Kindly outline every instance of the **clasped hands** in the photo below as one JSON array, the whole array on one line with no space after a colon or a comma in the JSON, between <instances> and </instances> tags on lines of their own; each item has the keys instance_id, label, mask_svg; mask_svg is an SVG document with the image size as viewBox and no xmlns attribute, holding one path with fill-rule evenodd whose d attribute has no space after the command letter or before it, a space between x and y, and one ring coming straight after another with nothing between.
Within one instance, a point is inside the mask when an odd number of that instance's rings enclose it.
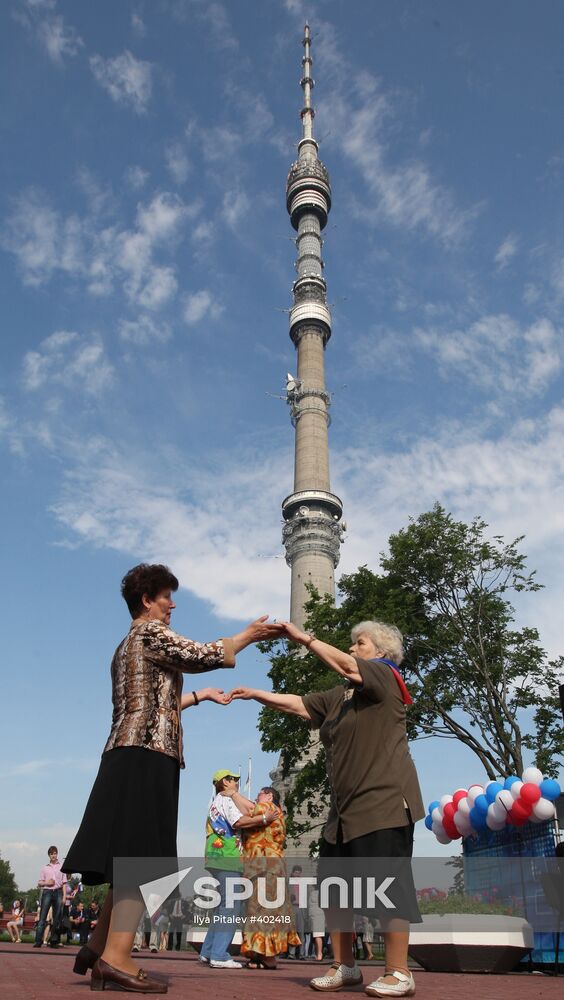
<instances>
[{"instance_id":1,"label":"clasped hands","mask_svg":"<svg viewBox=\"0 0 564 1000\"><path fill-rule=\"evenodd\" d=\"M290 622L268 622L266 615L247 626L247 631L252 631L259 633L253 641L258 641L279 638L286 638L293 642L306 644L311 639L311 635ZM207 689L207 699L219 704L228 705L234 700L250 700L253 696L253 689L245 686L239 686L226 693L220 689L211 688Z\"/></svg>"}]
</instances>

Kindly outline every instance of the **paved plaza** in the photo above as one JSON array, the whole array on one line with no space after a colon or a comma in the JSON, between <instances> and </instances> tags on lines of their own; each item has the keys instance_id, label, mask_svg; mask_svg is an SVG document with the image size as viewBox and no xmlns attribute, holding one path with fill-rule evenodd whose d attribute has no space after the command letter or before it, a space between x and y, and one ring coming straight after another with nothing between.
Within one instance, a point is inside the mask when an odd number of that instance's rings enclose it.
<instances>
[{"instance_id":1,"label":"paved plaza","mask_svg":"<svg viewBox=\"0 0 564 1000\"><path fill-rule=\"evenodd\" d=\"M143 967L167 981L171 998L193 998L197 1000L212 1000L216 997L226 1000L297 1000L315 995L308 985L309 979L330 963L283 961L275 972L243 970L213 970L200 966L194 953L147 955L143 953L140 960ZM0 944L0 999L5 1000L65 1000L70 997L85 1000L90 996L89 977L74 976L72 969L76 949L69 948L53 951L48 949L34 950L31 945ZM417 997L421 1000L517 1000L555 1000L564 995L564 979L546 975L519 973L501 976L427 973L420 970L417 975ZM376 978L382 969L373 963L361 963L366 984ZM356 987L341 993L347 995L364 996L362 988Z\"/></svg>"}]
</instances>

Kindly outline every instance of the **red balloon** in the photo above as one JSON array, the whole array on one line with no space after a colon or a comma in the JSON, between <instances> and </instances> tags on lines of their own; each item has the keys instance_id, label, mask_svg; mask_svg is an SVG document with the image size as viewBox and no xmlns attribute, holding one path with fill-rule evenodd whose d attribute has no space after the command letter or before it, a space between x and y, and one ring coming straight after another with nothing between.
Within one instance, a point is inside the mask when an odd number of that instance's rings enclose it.
<instances>
[{"instance_id":1,"label":"red balloon","mask_svg":"<svg viewBox=\"0 0 564 1000\"><path fill-rule=\"evenodd\" d=\"M445 818L452 820L456 811L456 807L453 802L449 802L444 806L443 813L443 824Z\"/></svg>"},{"instance_id":2,"label":"red balloon","mask_svg":"<svg viewBox=\"0 0 564 1000\"><path fill-rule=\"evenodd\" d=\"M527 821L528 817L524 816L520 816L512 815L513 809L509 814L509 818L511 823L516 827L520 827L524 825Z\"/></svg>"},{"instance_id":3,"label":"red balloon","mask_svg":"<svg viewBox=\"0 0 564 1000\"><path fill-rule=\"evenodd\" d=\"M453 840L461 838L461 834L458 830L452 818L446 817L443 812L443 826L447 835Z\"/></svg>"},{"instance_id":4,"label":"red balloon","mask_svg":"<svg viewBox=\"0 0 564 1000\"><path fill-rule=\"evenodd\" d=\"M522 825L529 817L532 811L532 805L524 802L519 798L514 803L510 812L513 818L515 825ZM517 823L517 820L522 820L522 823Z\"/></svg>"},{"instance_id":5,"label":"red balloon","mask_svg":"<svg viewBox=\"0 0 564 1000\"><path fill-rule=\"evenodd\" d=\"M528 804L532 807L541 797L541 793L540 788L535 784L530 782L523 785L520 791L520 798L524 804Z\"/></svg>"},{"instance_id":6,"label":"red balloon","mask_svg":"<svg viewBox=\"0 0 564 1000\"><path fill-rule=\"evenodd\" d=\"M453 804L456 808L459 802L468 795L467 790L462 790L462 789L455 792L453 796Z\"/></svg>"}]
</instances>

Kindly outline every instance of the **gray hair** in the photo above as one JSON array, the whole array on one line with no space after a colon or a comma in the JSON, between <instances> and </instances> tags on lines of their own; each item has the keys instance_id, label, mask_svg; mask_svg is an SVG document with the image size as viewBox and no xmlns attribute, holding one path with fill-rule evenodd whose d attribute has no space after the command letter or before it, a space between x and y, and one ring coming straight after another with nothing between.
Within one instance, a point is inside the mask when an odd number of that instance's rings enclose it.
<instances>
[{"instance_id":1,"label":"gray hair","mask_svg":"<svg viewBox=\"0 0 564 1000\"><path fill-rule=\"evenodd\" d=\"M357 641L360 635L367 635L373 642L377 650L381 651L386 658L390 659L399 666L404 658L403 635L396 626L377 621L364 621L352 627L351 636L353 644Z\"/></svg>"}]
</instances>

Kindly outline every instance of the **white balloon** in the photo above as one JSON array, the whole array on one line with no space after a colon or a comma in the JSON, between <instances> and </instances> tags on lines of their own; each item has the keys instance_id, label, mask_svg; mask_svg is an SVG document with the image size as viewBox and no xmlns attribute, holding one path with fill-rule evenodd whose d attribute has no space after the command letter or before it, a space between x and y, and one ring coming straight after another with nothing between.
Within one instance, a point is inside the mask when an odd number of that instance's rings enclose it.
<instances>
[{"instance_id":1,"label":"white balloon","mask_svg":"<svg viewBox=\"0 0 564 1000\"><path fill-rule=\"evenodd\" d=\"M545 820L536 816L532 811L528 818L528 822L531 822L536 824L540 824L541 822L545 822Z\"/></svg>"},{"instance_id":2,"label":"white balloon","mask_svg":"<svg viewBox=\"0 0 564 1000\"><path fill-rule=\"evenodd\" d=\"M469 787L467 797L471 807L473 806L476 798L484 792L483 786L476 784L474 784Z\"/></svg>"},{"instance_id":3,"label":"white balloon","mask_svg":"<svg viewBox=\"0 0 564 1000\"><path fill-rule=\"evenodd\" d=\"M500 820L496 819L489 811L486 817L486 823L489 829L493 831L499 831L505 827L506 823L506 819Z\"/></svg>"},{"instance_id":4,"label":"white balloon","mask_svg":"<svg viewBox=\"0 0 564 1000\"><path fill-rule=\"evenodd\" d=\"M441 797L440 801L440 805L441 811L444 810L445 805L453 801L453 796L451 795L446 794Z\"/></svg>"},{"instance_id":5,"label":"white balloon","mask_svg":"<svg viewBox=\"0 0 564 1000\"><path fill-rule=\"evenodd\" d=\"M432 832L436 835L439 833L445 833L442 821L438 820L439 821L433 820L432 825Z\"/></svg>"},{"instance_id":6,"label":"white balloon","mask_svg":"<svg viewBox=\"0 0 564 1000\"><path fill-rule=\"evenodd\" d=\"M517 800L519 798L521 790L523 786L524 782L520 781L516 781L511 785L510 792L512 796L513 800Z\"/></svg>"},{"instance_id":7,"label":"white balloon","mask_svg":"<svg viewBox=\"0 0 564 1000\"><path fill-rule=\"evenodd\" d=\"M533 809L532 811L535 817L539 822L553 818L555 811L554 803L542 797L533 805Z\"/></svg>"},{"instance_id":8,"label":"white balloon","mask_svg":"<svg viewBox=\"0 0 564 1000\"><path fill-rule=\"evenodd\" d=\"M458 810L454 815L453 820L458 832L465 836L469 835L472 830L472 826L467 814L462 813Z\"/></svg>"},{"instance_id":9,"label":"white balloon","mask_svg":"<svg viewBox=\"0 0 564 1000\"><path fill-rule=\"evenodd\" d=\"M522 779L523 783L533 783L539 785L543 780L543 774L538 768L534 767L530 767L524 770L522 775Z\"/></svg>"},{"instance_id":10,"label":"white balloon","mask_svg":"<svg viewBox=\"0 0 564 1000\"><path fill-rule=\"evenodd\" d=\"M462 799L458 803L457 812L461 813L468 816L471 807L467 797Z\"/></svg>"},{"instance_id":11,"label":"white balloon","mask_svg":"<svg viewBox=\"0 0 564 1000\"><path fill-rule=\"evenodd\" d=\"M436 838L439 843L445 845L451 843L451 839L443 829L443 833L437 833Z\"/></svg>"},{"instance_id":12,"label":"white balloon","mask_svg":"<svg viewBox=\"0 0 564 1000\"><path fill-rule=\"evenodd\" d=\"M502 803L495 802L490 804L487 815L497 822L505 824L507 817L507 812Z\"/></svg>"},{"instance_id":13,"label":"white balloon","mask_svg":"<svg viewBox=\"0 0 564 1000\"><path fill-rule=\"evenodd\" d=\"M439 807L435 807L432 812L431 816L433 824L438 823L442 823L442 813Z\"/></svg>"},{"instance_id":14,"label":"white balloon","mask_svg":"<svg viewBox=\"0 0 564 1000\"><path fill-rule=\"evenodd\" d=\"M512 795L509 789L504 789L496 794L496 802L503 806L507 812L510 810L513 804L514 800Z\"/></svg>"}]
</instances>

